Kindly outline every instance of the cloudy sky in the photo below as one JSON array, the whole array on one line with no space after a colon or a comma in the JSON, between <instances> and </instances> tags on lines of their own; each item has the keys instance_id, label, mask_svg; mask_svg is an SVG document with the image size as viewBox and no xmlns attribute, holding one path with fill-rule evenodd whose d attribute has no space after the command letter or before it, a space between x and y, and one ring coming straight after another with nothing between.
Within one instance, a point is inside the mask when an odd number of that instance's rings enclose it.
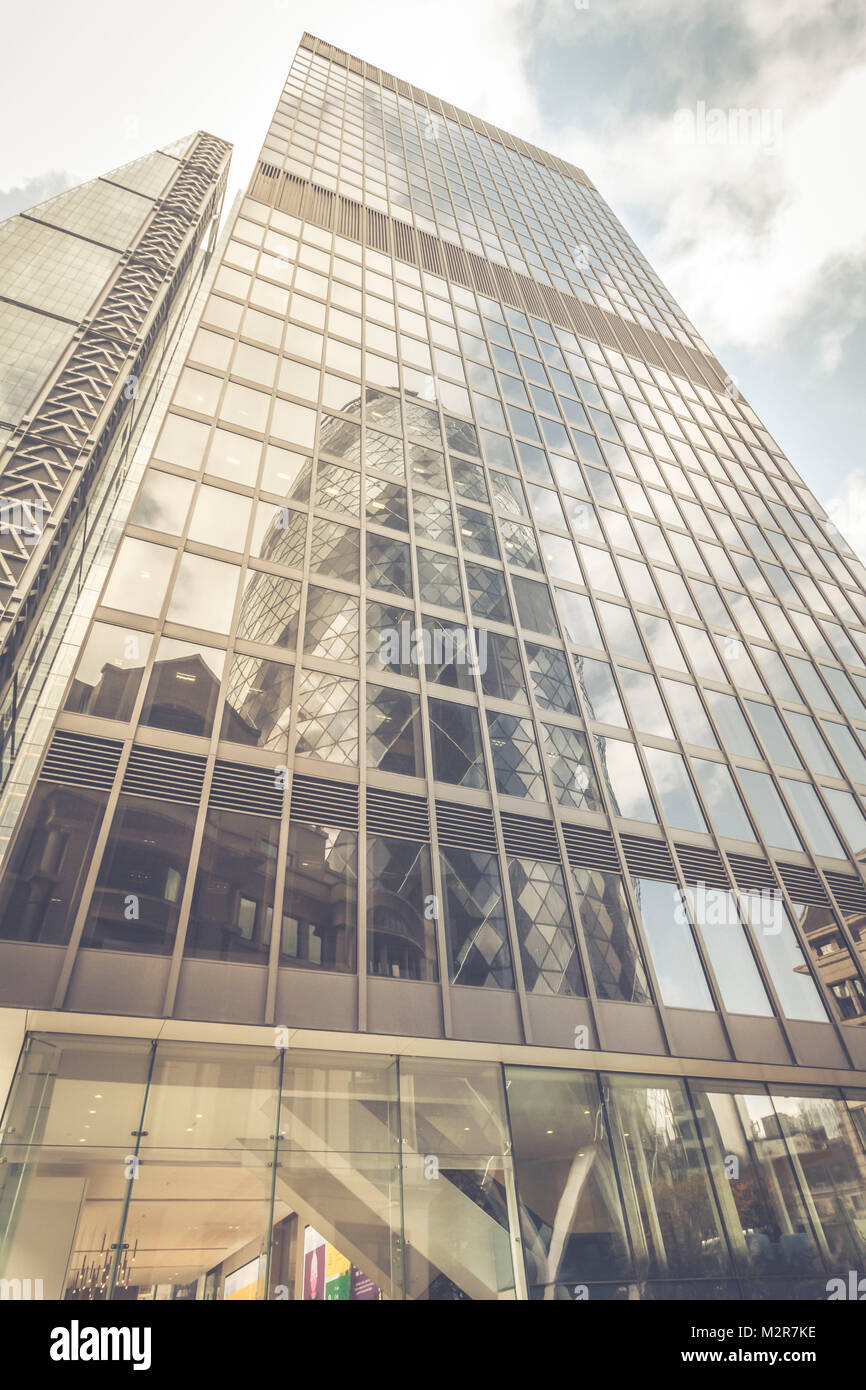
<instances>
[{"instance_id":1,"label":"cloudy sky","mask_svg":"<svg viewBox=\"0 0 866 1390\"><path fill-rule=\"evenodd\" d=\"M103 0L44 0L41 5L16 6L3 25L9 55L0 92L0 218L201 127L234 142L233 185L245 185L300 35L305 28L583 167L852 544L866 557L866 388L866 194L861 147L866 117L866 9L859 0L437 0L436 4L388 0L319 0L315 7L288 0L155 0L128 8ZM749 109L760 116L745 122L735 113Z\"/></svg>"}]
</instances>

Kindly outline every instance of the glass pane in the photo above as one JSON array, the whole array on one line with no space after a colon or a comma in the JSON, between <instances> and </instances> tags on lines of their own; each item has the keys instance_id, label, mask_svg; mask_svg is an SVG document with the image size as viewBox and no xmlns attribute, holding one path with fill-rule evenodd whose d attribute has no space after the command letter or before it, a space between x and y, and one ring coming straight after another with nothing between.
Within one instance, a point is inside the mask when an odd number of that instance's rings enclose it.
<instances>
[{"instance_id":1,"label":"glass pane","mask_svg":"<svg viewBox=\"0 0 866 1390\"><path fill-rule=\"evenodd\" d=\"M585 991L575 939L574 929L561 868L558 864L522 858L510 858L508 862L510 883L525 984L528 992L542 994L583 995Z\"/></svg>"},{"instance_id":2,"label":"glass pane","mask_svg":"<svg viewBox=\"0 0 866 1390\"><path fill-rule=\"evenodd\" d=\"M297 738L295 751L299 755L346 765L356 765L358 761L358 682L314 671L303 671L299 678L298 689Z\"/></svg>"},{"instance_id":3,"label":"glass pane","mask_svg":"<svg viewBox=\"0 0 866 1390\"><path fill-rule=\"evenodd\" d=\"M512 989L514 984L497 856L479 851L443 848L439 851L444 900L444 918L449 955L449 976L451 983Z\"/></svg>"},{"instance_id":4,"label":"glass pane","mask_svg":"<svg viewBox=\"0 0 866 1390\"><path fill-rule=\"evenodd\" d=\"M861 1267L866 1251L866 1230L853 1198L860 1197L862 1203L864 1155L845 1103L834 1089L771 1087L770 1088L779 1127L798 1178L815 1230L818 1242L832 1274L847 1279L847 1270Z\"/></svg>"},{"instance_id":5,"label":"glass pane","mask_svg":"<svg viewBox=\"0 0 866 1390\"><path fill-rule=\"evenodd\" d=\"M228 741L277 750L285 750L288 738L294 668L288 665L252 656L235 653L227 682L220 737Z\"/></svg>"},{"instance_id":6,"label":"glass pane","mask_svg":"<svg viewBox=\"0 0 866 1390\"><path fill-rule=\"evenodd\" d=\"M501 1069L495 1065L407 1059L400 1062L400 1083L406 1266L406 1297L415 1300L513 1300L514 1280L508 1212L514 1201L514 1181L508 1136ZM437 1164L431 1175L430 1155Z\"/></svg>"},{"instance_id":7,"label":"glass pane","mask_svg":"<svg viewBox=\"0 0 866 1390\"><path fill-rule=\"evenodd\" d=\"M295 822L290 825L287 858L280 947L280 964L351 972L355 970L357 901L357 836L351 831Z\"/></svg>"},{"instance_id":8,"label":"glass pane","mask_svg":"<svg viewBox=\"0 0 866 1390\"><path fill-rule=\"evenodd\" d=\"M193 481L149 468L129 521L136 525L178 536L183 529L189 504L194 488Z\"/></svg>"},{"instance_id":9,"label":"glass pane","mask_svg":"<svg viewBox=\"0 0 866 1390\"><path fill-rule=\"evenodd\" d=\"M124 793L120 794L84 927L81 946L162 954L171 953L177 927L198 808Z\"/></svg>"},{"instance_id":10,"label":"glass pane","mask_svg":"<svg viewBox=\"0 0 866 1390\"><path fill-rule=\"evenodd\" d=\"M866 998L858 969L835 915L830 908L793 902L792 906L797 924L809 950L818 973L829 993L834 1009L834 1016L840 1021L852 1020L858 1024L866 1014ZM859 938L858 915L851 920L855 941Z\"/></svg>"},{"instance_id":11,"label":"glass pane","mask_svg":"<svg viewBox=\"0 0 866 1390\"><path fill-rule=\"evenodd\" d=\"M206 817L185 946L186 955L212 959L267 963L270 942L280 823L279 819L211 808Z\"/></svg>"},{"instance_id":12,"label":"glass pane","mask_svg":"<svg viewBox=\"0 0 866 1390\"><path fill-rule=\"evenodd\" d=\"M758 1087L739 1086L735 1083L690 1081L698 1123L734 1260L745 1275L770 1280L821 1273L823 1268L814 1234L791 1163L780 1140L778 1123L770 1098ZM784 1296L784 1284L767 1284L767 1297ZM820 1296L827 1297L822 1281Z\"/></svg>"},{"instance_id":13,"label":"glass pane","mask_svg":"<svg viewBox=\"0 0 866 1390\"><path fill-rule=\"evenodd\" d=\"M276 1196L288 1209L299 1212L306 1227L303 1233L303 1283L296 1288L295 1297L314 1300L402 1298L403 1290L400 1261L401 1221L397 1074L394 1059L292 1051L286 1054L280 1105L279 1165L276 1171Z\"/></svg>"},{"instance_id":14,"label":"glass pane","mask_svg":"<svg viewBox=\"0 0 866 1390\"><path fill-rule=\"evenodd\" d=\"M670 1277L719 1275L729 1272L729 1260L705 1162L695 1138L695 1120L683 1081L608 1075L601 1077L608 1102L614 1155L620 1172L635 1258L640 1274Z\"/></svg>"},{"instance_id":15,"label":"glass pane","mask_svg":"<svg viewBox=\"0 0 866 1390\"><path fill-rule=\"evenodd\" d=\"M541 727L556 798L559 803L579 810L602 811L603 805L593 769L586 734L563 726L546 724Z\"/></svg>"},{"instance_id":16,"label":"glass pane","mask_svg":"<svg viewBox=\"0 0 866 1390\"><path fill-rule=\"evenodd\" d=\"M239 567L185 552L182 557L173 588L167 616L170 621L219 633L229 632L240 571Z\"/></svg>"},{"instance_id":17,"label":"glass pane","mask_svg":"<svg viewBox=\"0 0 866 1390\"><path fill-rule=\"evenodd\" d=\"M447 700L429 699L428 704L434 776L436 780L456 785L483 787L487 786L477 709Z\"/></svg>"},{"instance_id":18,"label":"glass pane","mask_svg":"<svg viewBox=\"0 0 866 1390\"><path fill-rule=\"evenodd\" d=\"M578 900L578 914L597 992L601 998L639 1003L652 1002L649 988L622 881L618 874L573 867L571 871Z\"/></svg>"},{"instance_id":19,"label":"glass pane","mask_svg":"<svg viewBox=\"0 0 866 1390\"><path fill-rule=\"evenodd\" d=\"M34 1034L27 1040L13 1089L0 1156L0 1275L31 1289L18 1296L40 1299L102 1301L110 1296L113 1266L122 1231L124 1204L131 1188L136 1141L133 1135L140 1129L151 1053L150 1041L124 1038L87 1038ZM120 1254L119 1286L134 1284L128 1251Z\"/></svg>"},{"instance_id":20,"label":"glass pane","mask_svg":"<svg viewBox=\"0 0 866 1390\"><path fill-rule=\"evenodd\" d=\"M127 537L120 544L115 563L100 602L105 606L153 617L159 615L176 554L174 549Z\"/></svg>"},{"instance_id":21,"label":"glass pane","mask_svg":"<svg viewBox=\"0 0 866 1390\"><path fill-rule=\"evenodd\" d=\"M772 1009L749 946L733 894L725 890L708 887L700 882L686 887L689 910L698 928L717 980L725 1009L730 1012L767 1017L772 1017Z\"/></svg>"},{"instance_id":22,"label":"glass pane","mask_svg":"<svg viewBox=\"0 0 866 1390\"><path fill-rule=\"evenodd\" d=\"M487 720L496 786L502 794L542 801L547 799L532 719L519 719L512 715L487 711Z\"/></svg>"},{"instance_id":23,"label":"glass pane","mask_svg":"<svg viewBox=\"0 0 866 1390\"><path fill-rule=\"evenodd\" d=\"M65 710L107 718L126 720L130 718L152 641L152 635L95 622L80 653L75 674L64 703Z\"/></svg>"},{"instance_id":24,"label":"glass pane","mask_svg":"<svg viewBox=\"0 0 866 1390\"><path fill-rule=\"evenodd\" d=\"M754 842L755 838L753 831L731 773L726 764L693 758L692 765L717 831L723 836Z\"/></svg>"},{"instance_id":25,"label":"glass pane","mask_svg":"<svg viewBox=\"0 0 866 1390\"><path fill-rule=\"evenodd\" d=\"M654 822L656 818L639 760L634 746L621 740L608 737L598 737L596 741L603 775L611 796L614 813L625 818Z\"/></svg>"},{"instance_id":26,"label":"glass pane","mask_svg":"<svg viewBox=\"0 0 866 1390\"><path fill-rule=\"evenodd\" d=\"M395 837L369 836L367 844L367 932L369 973L392 978L434 981L438 979L436 936L436 919L429 846Z\"/></svg>"},{"instance_id":27,"label":"glass pane","mask_svg":"<svg viewBox=\"0 0 866 1390\"><path fill-rule=\"evenodd\" d=\"M676 883L636 877L633 881L635 898L649 946L662 1001L667 1006L713 1011L714 1005L690 928L687 912Z\"/></svg>"},{"instance_id":28,"label":"glass pane","mask_svg":"<svg viewBox=\"0 0 866 1390\"><path fill-rule=\"evenodd\" d=\"M211 732L225 658L224 651L163 637L160 641L149 679L141 714L141 724L204 736Z\"/></svg>"},{"instance_id":29,"label":"glass pane","mask_svg":"<svg viewBox=\"0 0 866 1390\"><path fill-rule=\"evenodd\" d=\"M605 1117L595 1074L506 1066L506 1081L521 1213L521 1228L530 1288L544 1298L553 1298L555 1283L592 1283L597 1280L629 1278L633 1269Z\"/></svg>"},{"instance_id":30,"label":"glass pane","mask_svg":"<svg viewBox=\"0 0 866 1390\"><path fill-rule=\"evenodd\" d=\"M38 780L10 850L0 884L0 939L64 944L68 941L108 799L108 792L75 787L57 786Z\"/></svg>"},{"instance_id":31,"label":"glass pane","mask_svg":"<svg viewBox=\"0 0 866 1390\"><path fill-rule=\"evenodd\" d=\"M820 994L808 969L795 932L781 899L781 894L744 894L741 898L744 912L752 928L760 951L768 970L784 1013L789 1018L825 1022L827 1015Z\"/></svg>"},{"instance_id":32,"label":"glass pane","mask_svg":"<svg viewBox=\"0 0 866 1390\"><path fill-rule=\"evenodd\" d=\"M535 698L542 708L575 715L580 714L569 673L568 660L564 652L535 643L526 643L526 651Z\"/></svg>"},{"instance_id":33,"label":"glass pane","mask_svg":"<svg viewBox=\"0 0 866 1390\"><path fill-rule=\"evenodd\" d=\"M418 696L405 691L370 684L367 688L367 712L366 716L367 736L367 766L407 776L423 777L425 773L421 732L420 703Z\"/></svg>"},{"instance_id":34,"label":"glass pane","mask_svg":"<svg viewBox=\"0 0 866 1390\"><path fill-rule=\"evenodd\" d=\"M271 1189L280 1059L273 1049L160 1042L149 1087L137 1182L133 1182L124 1239L129 1248L130 1285L137 1287L138 1298L264 1299L266 1256L272 1222L284 1219L291 1209L278 1191L271 1216Z\"/></svg>"},{"instance_id":35,"label":"glass pane","mask_svg":"<svg viewBox=\"0 0 866 1390\"><path fill-rule=\"evenodd\" d=\"M685 766L685 760L680 755L661 749L645 747L644 752L658 797L666 819L674 827L704 832L707 828Z\"/></svg>"}]
</instances>

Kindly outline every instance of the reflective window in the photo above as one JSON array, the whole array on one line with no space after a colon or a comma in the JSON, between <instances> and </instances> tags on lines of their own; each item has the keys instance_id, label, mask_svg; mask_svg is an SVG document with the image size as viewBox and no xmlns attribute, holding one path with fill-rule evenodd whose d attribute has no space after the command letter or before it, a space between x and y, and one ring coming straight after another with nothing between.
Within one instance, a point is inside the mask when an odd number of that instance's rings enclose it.
<instances>
[{"instance_id":1,"label":"reflective window","mask_svg":"<svg viewBox=\"0 0 866 1390\"><path fill-rule=\"evenodd\" d=\"M280 825L279 819L210 807L206 818L185 945L186 955L229 961L267 963L273 919L273 904Z\"/></svg>"},{"instance_id":2,"label":"reflective window","mask_svg":"<svg viewBox=\"0 0 866 1390\"><path fill-rule=\"evenodd\" d=\"M692 918L697 926L715 975L725 1008L729 1013L772 1017L772 1010L744 930L734 895L726 890L712 888L701 882L696 885L687 885L688 903Z\"/></svg>"},{"instance_id":3,"label":"reflective window","mask_svg":"<svg viewBox=\"0 0 866 1390\"><path fill-rule=\"evenodd\" d=\"M211 731L226 654L216 649L163 637L159 641L155 659L148 682L140 722L145 725L205 736Z\"/></svg>"},{"instance_id":4,"label":"reflective window","mask_svg":"<svg viewBox=\"0 0 866 1390\"><path fill-rule=\"evenodd\" d=\"M549 995L583 995L585 991L561 867L557 864L522 858L509 858L509 877L525 985L528 992Z\"/></svg>"},{"instance_id":5,"label":"reflective window","mask_svg":"<svg viewBox=\"0 0 866 1390\"><path fill-rule=\"evenodd\" d=\"M174 549L127 537L120 544L114 566L100 601L105 606L153 617L159 616L176 553Z\"/></svg>"},{"instance_id":6,"label":"reflective window","mask_svg":"<svg viewBox=\"0 0 866 1390\"><path fill-rule=\"evenodd\" d=\"M573 729L558 725L544 724L543 737L556 798L560 804L581 810L602 811L603 806L590 756L586 735Z\"/></svg>"},{"instance_id":7,"label":"reflective window","mask_svg":"<svg viewBox=\"0 0 866 1390\"><path fill-rule=\"evenodd\" d=\"M687 910L677 885L673 882L636 877L633 881L634 895L648 942L662 1001L667 1006L713 1011L714 1005L690 928Z\"/></svg>"},{"instance_id":8,"label":"reflective window","mask_svg":"<svg viewBox=\"0 0 866 1390\"><path fill-rule=\"evenodd\" d=\"M238 567L190 553L183 553L175 580L167 614L168 620L218 633L227 633L230 627L240 571Z\"/></svg>"},{"instance_id":9,"label":"reflective window","mask_svg":"<svg viewBox=\"0 0 866 1390\"><path fill-rule=\"evenodd\" d=\"M525 705L527 700L518 643L515 639L482 629L475 634L478 653L479 671L483 690L486 696Z\"/></svg>"},{"instance_id":10,"label":"reflective window","mask_svg":"<svg viewBox=\"0 0 866 1390\"><path fill-rule=\"evenodd\" d=\"M253 642L291 648L296 646L300 603L301 581L256 570L252 570L248 572L237 627L238 637Z\"/></svg>"},{"instance_id":11,"label":"reflective window","mask_svg":"<svg viewBox=\"0 0 866 1390\"><path fill-rule=\"evenodd\" d=\"M608 788L615 814L630 819L655 822L656 818L646 783L635 748L632 744L610 737L596 737L603 778Z\"/></svg>"},{"instance_id":12,"label":"reflective window","mask_svg":"<svg viewBox=\"0 0 866 1390\"><path fill-rule=\"evenodd\" d=\"M644 752L653 782L666 819L674 827L705 832L707 828L685 765L685 761L680 755L656 748L646 747Z\"/></svg>"},{"instance_id":13,"label":"reflective window","mask_svg":"<svg viewBox=\"0 0 866 1390\"><path fill-rule=\"evenodd\" d=\"M579 715L579 709L574 693L569 673L568 659L562 651L534 643L526 643L526 651L535 699L542 708L568 714Z\"/></svg>"},{"instance_id":14,"label":"reflective window","mask_svg":"<svg viewBox=\"0 0 866 1390\"><path fill-rule=\"evenodd\" d=\"M544 779L532 720L519 718L513 715L487 711L487 721L497 790L502 794L541 801L546 800Z\"/></svg>"},{"instance_id":15,"label":"reflective window","mask_svg":"<svg viewBox=\"0 0 866 1390\"><path fill-rule=\"evenodd\" d=\"M812 1219L818 1224L819 1238L831 1272L846 1278L848 1268L857 1268L866 1254L866 1232L854 1216L850 1197L859 1191L863 1166L863 1153L847 1110L838 1093L831 1089L791 1088L787 1091L781 1087L769 1086L779 1127L797 1170Z\"/></svg>"},{"instance_id":16,"label":"reflective window","mask_svg":"<svg viewBox=\"0 0 866 1390\"><path fill-rule=\"evenodd\" d=\"M694 1119L683 1081L605 1074L601 1081L608 1097L614 1154L631 1196L627 1209L635 1258L642 1275L677 1277L717 1275L728 1272L729 1257L701 1148L694 1143Z\"/></svg>"},{"instance_id":17,"label":"reflective window","mask_svg":"<svg viewBox=\"0 0 866 1390\"><path fill-rule=\"evenodd\" d=\"M619 673L631 716L631 721L634 728L643 733L669 738L673 738L673 732L663 704L655 678L650 674L620 666Z\"/></svg>"},{"instance_id":18,"label":"reflective window","mask_svg":"<svg viewBox=\"0 0 866 1390\"><path fill-rule=\"evenodd\" d=\"M130 517L132 524L178 536L183 530L190 501L195 484L190 480L150 468L147 473Z\"/></svg>"},{"instance_id":19,"label":"reflective window","mask_svg":"<svg viewBox=\"0 0 866 1390\"><path fill-rule=\"evenodd\" d=\"M681 737L684 742L714 748L718 746L696 688L671 678L663 678L662 684L666 697L671 708Z\"/></svg>"},{"instance_id":20,"label":"reflective window","mask_svg":"<svg viewBox=\"0 0 866 1390\"><path fill-rule=\"evenodd\" d=\"M422 743L419 696L402 690L369 684L367 690L366 729L367 766L407 776L423 777L425 773Z\"/></svg>"},{"instance_id":21,"label":"reflective window","mask_svg":"<svg viewBox=\"0 0 866 1390\"><path fill-rule=\"evenodd\" d=\"M580 687L591 719L623 728L627 727L627 721L610 663L574 654L573 661Z\"/></svg>"},{"instance_id":22,"label":"reflective window","mask_svg":"<svg viewBox=\"0 0 866 1390\"><path fill-rule=\"evenodd\" d=\"M444 897L443 910L449 956L449 977L452 984L494 987L511 990L514 986L498 863L495 853L440 847L440 863Z\"/></svg>"},{"instance_id":23,"label":"reflective window","mask_svg":"<svg viewBox=\"0 0 866 1390\"><path fill-rule=\"evenodd\" d=\"M779 895L765 894L742 894L741 899L746 919L750 925L784 1013L788 1018L825 1022L827 1015L819 992L808 969L792 924Z\"/></svg>"},{"instance_id":24,"label":"reflective window","mask_svg":"<svg viewBox=\"0 0 866 1390\"><path fill-rule=\"evenodd\" d=\"M755 1278L789 1277L823 1273L823 1264L792 1162L780 1142L778 1121L771 1101L762 1088L733 1083L692 1081L688 1085L694 1099L698 1126L722 1210L727 1214L727 1232L734 1260L741 1271ZM764 1285L781 1294L786 1283Z\"/></svg>"},{"instance_id":25,"label":"reflective window","mask_svg":"<svg viewBox=\"0 0 866 1390\"><path fill-rule=\"evenodd\" d=\"M571 871L578 902L578 916L589 958L596 990L600 998L635 1003L651 1003L649 987L622 881L618 874L573 867Z\"/></svg>"},{"instance_id":26,"label":"reflective window","mask_svg":"<svg viewBox=\"0 0 866 1390\"><path fill-rule=\"evenodd\" d=\"M350 972L355 970L357 899L357 836L351 831L293 821L289 833L279 955L280 964Z\"/></svg>"},{"instance_id":27,"label":"reflective window","mask_svg":"<svg viewBox=\"0 0 866 1390\"><path fill-rule=\"evenodd\" d=\"M531 1295L544 1291L552 1297L553 1286L599 1280L622 1280L632 1272L632 1261L611 1153L604 1108L595 1075L508 1066L506 1070L508 1100L521 1209L521 1222Z\"/></svg>"},{"instance_id":28,"label":"reflective window","mask_svg":"<svg viewBox=\"0 0 866 1390\"><path fill-rule=\"evenodd\" d=\"M11 847L0 884L0 939L64 945L69 939L108 799L108 792L74 787L58 786L38 780Z\"/></svg>"},{"instance_id":29,"label":"reflective window","mask_svg":"<svg viewBox=\"0 0 866 1390\"><path fill-rule=\"evenodd\" d=\"M730 770L726 764L692 757L691 762L697 780L717 831L723 836L754 842L755 836Z\"/></svg>"},{"instance_id":30,"label":"reflective window","mask_svg":"<svg viewBox=\"0 0 866 1390\"><path fill-rule=\"evenodd\" d=\"M430 698L428 702L434 778L442 782L473 787L487 786L477 709L445 700Z\"/></svg>"},{"instance_id":31,"label":"reflective window","mask_svg":"<svg viewBox=\"0 0 866 1390\"><path fill-rule=\"evenodd\" d=\"M243 552L252 503L250 499L220 488L203 485L198 494L189 527L188 538L208 545Z\"/></svg>"},{"instance_id":32,"label":"reflective window","mask_svg":"<svg viewBox=\"0 0 866 1390\"><path fill-rule=\"evenodd\" d=\"M233 658L227 682L220 737L228 741L282 751L287 747L294 670L292 666L237 652Z\"/></svg>"},{"instance_id":33,"label":"reflective window","mask_svg":"<svg viewBox=\"0 0 866 1390\"><path fill-rule=\"evenodd\" d=\"M100 866L83 933L82 946L154 954L169 954L173 946L190 856L197 807L123 793L119 799Z\"/></svg>"},{"instance_id":34,"label":"reflective window","mask_svg":"<svg viewBox=\"0 0 866 1390\"><path fill-rule=\"evenodd\" d=\"M299 675L298 686L297 738L295 750L298 755L333 763L353 765L358 763L358 682L317 671L305 670Z\"/></svg>"},{"instance_id":35,"label":"reflective window","mask_svg":"<svg viewBox=\"0 0 866 1390\"><path fill-rule=\"evenodd\" d=\"M95 622L80 653L75 674L64 703L65 710L106 718L125 720L130 718L152 641L150 634Z\"/></svg>"},{"instance_id":36,"label":"reflective window","mask_svg":"<svg viewBox=\"0 0 866 1390\"><path fill-rule=\"evenodd\" d=\"M438 979L435 915L429 845L392 837L370 836L367 843L367 937L369 974L392 978L434 981Z\"/></svg>"}]
</instances>

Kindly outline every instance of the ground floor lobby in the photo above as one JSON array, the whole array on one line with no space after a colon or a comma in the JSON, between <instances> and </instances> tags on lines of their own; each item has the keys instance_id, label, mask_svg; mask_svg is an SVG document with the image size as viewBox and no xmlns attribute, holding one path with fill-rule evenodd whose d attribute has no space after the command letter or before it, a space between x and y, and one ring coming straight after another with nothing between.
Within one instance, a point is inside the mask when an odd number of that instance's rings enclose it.
<instances>
[{"instance_id":1,"label":"ground floor lobby","mask_svg":"<svg viewBox=\"0 0 866 1390\"><path fill-rule=\"evenodd\" d=\"M237 1041L244 1029L200 1029L199 1036L121 1035L77 1017L75 1033L27 1027L16 1059L0 1139L0 1295L69 1301L142 1300L827 1300L829 1281L866 1269L866 1089L785 1078L673 1074L665 1059L642 1058L639 1067L582 1065L580 1057L524 1065L493 1049L449 1044L450 1055L415 1055L347 1036L318 1049L260 1028L253 1043Z\"/></svg>"}]
</instances>

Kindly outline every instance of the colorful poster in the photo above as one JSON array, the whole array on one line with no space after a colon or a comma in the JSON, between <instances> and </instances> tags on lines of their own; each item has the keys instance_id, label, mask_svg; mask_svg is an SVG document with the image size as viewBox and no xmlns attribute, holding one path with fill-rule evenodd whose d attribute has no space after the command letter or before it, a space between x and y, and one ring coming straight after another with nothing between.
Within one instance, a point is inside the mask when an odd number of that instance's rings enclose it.
<instances>
[{"instance_id":1,"label":"colorful poster","mask_svg":"<svg viewBox=\"0 0 866 1390\"><path fill-rule=\"evenodd\" d=\"M305 1230L304 1279L304 1287L303 1296L304 1300L325 1300L326 1267L326 1243L319 1233L308 1226Z\"/></svg>"},{"instance_id":2,"label":"colorful poster","mask_svg":"<svg viewBox=\"0 0 866 1390\"><path fill-rule=\"evenodd\" d=\"M257 1257L226 1276L223 1295L224 1300L255 1300L264 1298L263 1286L265 1261L263 1257Z\"/></svg>"},{"instance_id":3,"label":"colorful poster","mask_svg":"<svg viewBox=\"0 0 866 1390\"><path fill-rule=\"evenodd\" d=\"M307 1226L304 1235L304 1299L334 1301L376 1301L381 1299L381 1292L377 1285L313 1227Z\"/></svg>"},{"instance_id":4,"label":"colorful poster","mask_svg":"<svg viewBox=\"0 0 866 1390\"><path fill-rule=\"evenodd\" d=\"M352 1301L359 1300L378 1300L380 1296L379 1287L357 1266L352 1265L350 1280L350 1297Z\"/></svg>"},{"instance_id":5,"label":"colorful poster","mask_svg":"<svg viewBox=\"0 0 866 1390\"><path fill-rule=\"evenodd\" d=\"M350 1301L350 1273L348 1265L344 1272L326 1282L325 1297L326 1301Z\"/></svg>"}]
</instances>

